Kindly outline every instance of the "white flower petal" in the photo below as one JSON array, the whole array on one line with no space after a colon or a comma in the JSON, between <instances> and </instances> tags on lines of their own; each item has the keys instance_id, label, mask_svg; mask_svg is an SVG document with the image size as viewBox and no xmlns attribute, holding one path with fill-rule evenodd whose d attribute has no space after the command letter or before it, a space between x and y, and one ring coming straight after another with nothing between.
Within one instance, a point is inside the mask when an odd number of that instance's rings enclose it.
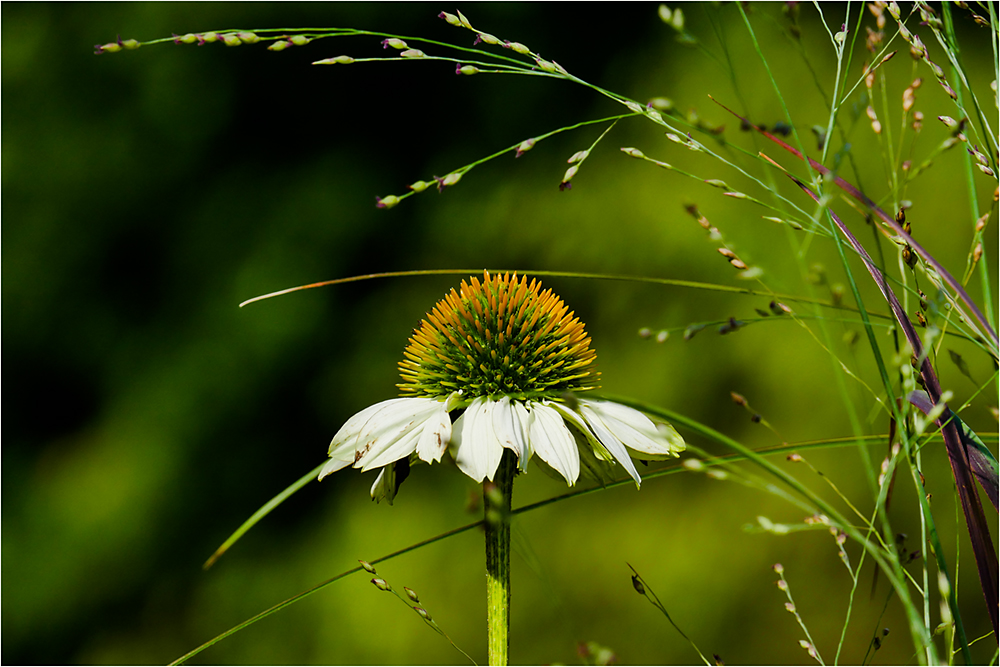
<instances>
[{"instance_id":1,"label":"white flower petal","mask_svg":"<svg viewBox=\"0 0 1000 667\"><path fill-rule=\"evenodd\" d=\"M383 467L370 490L372 499L378 503L383 499L387 500L388 504L392 505L396 490L394 465L392 464Z\"/></svg>"},{"instance_id":2,"label":"white flower petal","mask_svg":"<svg viewBox=\"0 0 1000 667\"><path fill-rule=\"evenodd\" d=\"M580 457L577 445L571 433L563 420L560 412L542 403L531 403L531 419L529 423L529 439L534 452L551 467L559 472L571 487L577 481L580 471Z\"/></svg>"},{"instance_id":3,"label":"white flower petal","mask_svg":"<svg viewBox=\"0 0 1000 667\"><path fill-rule=\"evenodd\" d=\"M684 449L683 440L671 427L672 438L662 434L648 417L639 411L617 403L606 401L579 399L579 410L589 424L595 427L598 421L631 451L636 453L639 458L654 460L675 457Z\"/></svg>"},{"instance_id":4,"label":"white flower petal","mask_svg":"<svg viewBox=\"0 0 1000 667\"><path fill-rule=\"evenodd\" d=\"M428 463L440 461L448 446L452 432L452 424L448 410L447 402L443 402L437 410L429 416L424 425L416 446L416 452L419 458Z\"/></svg>"},{"instance_id":5,"label":"white flower petal","mask_svg":"<svg viewBox=\"0 0 1000 667\"><path fill-rule=\"evenodd\" d=\"M565 406L557 406L563 415L573 420L579 426L583 425L583 433L594 435L599 442L626 470L635 481L638 487L641 483L641 479L624 444L598 419L585 421L578 415Z\"/></svg>"},{"instance_id":6,"label":"white flower petal","mask_svg":"<svg viewBox=\"0 0 1000 667\"><path fill-rule=\"evenodd\" d=\"M319 473L318 480L321 480L325 477L349 465L352 461L347 461L335 459L330 459L323 467Z\"/></svg>"},{"instance_id":7,"label":"white flower petal","mask_svg":"<svg viewBox=\"0 0 1000 667\"><path fill-rule=\"evenodd\" d=\"M530 437L530 425L533 417L524 404L513 400L511 404L513 412L515 424L519 426L523 438L522 447L522 451L518 456L518 464L520 471L526 473L528 464L532 457L534 452Z\"/></svg>"},{"instance_id":8,"label":"white flower petal","mask_svg":"<svg viewBox=\"0 0 1000 667\"><path fill-rule=\"evenodd\" d=\"M494 433L492 414L495 402L481 396L473 401L462 416L455 422L451 443L453 456L459 469L477 482L481 482L484 478L492 481L499 464L504 449Z\"/></svg>"},{"instance_id":9,"label":"white flower petal","mask_svg":"<svg viewBox=\"0 0 1000 667\"><path fill-rule=\"evenodd\" d=\"M419 422L415 427L407 431L390 441L384 438L380 442L377 450L373 447L368 456L361 459L354 465L363 472L389 465L401 459L406 458L415 451L422 432ZM384 449L380 446L384 444Z\"/></svg>"},{"instance_id":10,"label":"white flower petal","mask_svg":"<svg viewBox=\"0 0 1000 667\"><path fill-rule=\"evenodd\" d=\"M381 402L368 407L351 417L338 431L331 442L328 452L330 457L348 461L353 463L357 449L357 440L359 435L373 415L386 407L398 404L402 401L411 400L406 398L398 398Z\"/></svg>"},{"instance_id":11,"label":"white flower petal","mask_svg":"<svg viewBox=\"0 0 1000 667\"><path fill-rule=\"evenodd\" d=\"M496 436L502 446L513 451L518 456L519 466L523 468L527 463L527 456L525 456L525 447L527 436L522 425L519 414L516 410L517 403L512 401L506 396L494 403L493 411L493 429Z\"/></svg>"},{"instance_id":12,"label":"white flower petal","mask_svg":"<svg viewBox=\"0 0 1000 667\"><path fill-rule=\"evenodd\" d=\"M354 467L359 467L365 471L382 466L409 455L415 450L423 424L443 405L443 401L426 398L407 398L386 406L371 417L359 434L357 441L357 452Z\"/></svg>"}]
</instances>

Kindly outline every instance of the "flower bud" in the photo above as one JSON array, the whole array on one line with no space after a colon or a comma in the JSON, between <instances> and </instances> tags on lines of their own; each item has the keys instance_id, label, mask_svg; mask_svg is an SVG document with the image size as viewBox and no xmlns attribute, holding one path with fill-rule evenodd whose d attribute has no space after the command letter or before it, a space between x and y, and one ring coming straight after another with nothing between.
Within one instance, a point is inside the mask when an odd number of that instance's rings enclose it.
<instances>
[{"instance_id":1,"label":"flower bud","mask_svg":"<svg viewBox=\"0 0 1000 667\"><path fill-rule=\"evenodd\" d=\"M872 106L868 106L866 112L871 121L871 125L873 130L875 134L881 134L882 130L881 124L877 117L875 110Z\"/></svg>"},{"instance_id":2,"label":"flower bud","mask_svg":"<svg viewBox=\"0 0 1000 667\"><path fill-rule=\"evenodd\" d=\"M795 605L791 602L785 602L785 607L788 612L793 613L797 610L796 609Z\"/></svg>"},{"instance_id":3,"label":"flower bud","mask_svg":"<svg viewBox=\"0 0 1000 667\"><path fill-rule=\"evenodd\" d=\"M239 37L235 34L231 33L227 33L220 36L220 38L226 46L232 47L241 45L242 43Z\"/></svg>"},{"instance_id":4,"label":"flower bud","mask_svg":"<svg viewBox=\"0 0 1000 667\"><path fill-rule=\"evenodd\" d=\"M506 41L503 45L519 54L526 55L530 55L530 49L526 46L520 43L516 42Z\"/></svg>"},{"instance_id":5,"label":"flower bud","mask_svg":"<svg viewBox=\"0 0 1000 667\"><path fill-rule=\"evenodd\" d=\"M669 113L673 111L674 107L674 103L669 98L661 97L657 97L650 100L647 104L647 106L651 106L659 111Z\"/></svg>"},{"instance_id":6,"label":"flower bud","mask_svg":"<svg viewBox=\"0 0 1000 667\"><path fill-rule=\"evenodd\" d=\"M429 613L424 609L420 607L416 606L417 607L413 607L414 611L418 613L425 621L431 621L432 619Z\"/></svg>"},{"instance_id":7,"label":"flower bud","mask_svg":"<svg viewBox=\"0 0 1000 667\"><path fill-rule=\"evenodd\" d=\"M477 40L485 43L491 45L497 45L501 43L499 39L492 35L488 33L479 32L481 33L477 33Z\"/></svg>"},{"instance_id":8,"label":"flower bud","mask_svg":"<svg viewBox=\"0 0 1000 667\"><path fill-rule=\"evenodd\" d=\"M419 603L419 599L417 593L408 587L404 587L404 591L409 598L411 600L415 603Z\"/></svg>"},{"instance_id":9,"label":"flower bud","mask_svg":"<svg viewBox=\"0 0 1000 667\"><path fill-rule=\"evenodd\" d=\"M296 46L303 46L309 43L311 40L310 38L304 35L293 35L289 40L290 43Z\"/></svg>"},{"instance_id":10,"label":"flower bud","mask_svg":"<svg viewBox=\"0 0 1000 667\"><path fill-rule=\"evenodd\" d=\"M137 49L142 45L137 40L133 39L127 39L120 42L121 46L128 50L132 50Z\"/></svg>"},{"instance_id":11,"label":"flower bud","mask_svg":"<svg viewBox=\"0 0 1000 667\"><path fill-rule=\"evenodd\" d=\"M714 187L722 189L729 189L729 186L723 181L719 179L708 179L703 182Z\"/></svg>"},{"instance_id":12,"label":"flower bud","mask_svg":"<svg viewBox=\"0 0 1000 667\"><path fill-rule=\"evenodd\" d=\"M661 114L647 105L647 107L645 110L645 115L650 118L655 122L663 123L663 118Z\"/></svg>"},{"instance_id":13,"label":"flower bud","mask_svg":"<svg viewBox=\"0 0 1000 667\"><path fill-rule=\"evenodd\" d=\"M652 334L651 329L647 327L643 327L639 329L638 334L642 339L648 339Z\"/></svg>"},{"instance_id":14,"label":"flower bud","mask_svg":"<svg viewBox=\"0 0 1000 667\"><path fill-rule=\"evenodd\" d=\"M572 164L576 163L581 162L586 159L589 154L589 150L583 150L575 153L567 160L567 163Z\"/></svg>"},{"instance_id":15,"label":"flower bud","mask_svg":"<svg viewBox=\"0 0 1000 667\"><path fill-rule=\"evenodd\" d=\"M645 112L645 108L641 105L633 101L630 100L625 102L625 106L634 113L638 114L642 114Z\"/></svg>"},{"instance_id":16,"label":"flower bud","mask_svg":"<svg viewBox=\"0 0 1000 667\"><path fill-rule=\"evenodd\" d=\"M191 44L197 42L198 38L195 34L191 33L187 33L186 35L180 36L175 37L174 42L179 44L182 43L187 44Z\"/></svg>"},{"instance_id":17,"label":"flower bud","mask_svg":"<svg viewBox=\"0 0 1000 667\"><path fill-rule=\"evenodd\" d=\"M399 197L392 195L390 195L383 198L376 197L376 207L382 209L389 209L395 206L399 203Z\"/></svg>"},{"instance_id":18,"label":"flower bud","mask_svg":"<svg viewBox=\"0 0 1000 667\"><path fill-rule=\"evenodd\" d=\"M420 50L416 49L408 49L398 54L403 58L421 58L425 56L424 52Z\"/></svg>"},{"instance_id":19,"label":"flower bud","mask_svg":"<svg viewBox=\"0 0 1000 667\"><path fill-rule=\"evenodd\" d=\"M639 149L630 147L624 147L619 149L628 156L641 159L645 157L645 155Z\"/></svg>"},{"instance_id":20,"label":"flower bud","mask_svg":"<svg viewBox=\"0 0 1000 667\"><path fill-rule=\"evenodd\" d=\"M95 45L95 54L99 55L105 53L114 53L119 51L123 48L116 42L112 42L102 45Z\"/></svg>"},{"instance_id":21,"label":"flower bud","mask_svg":"<svg viewBox=\"0 0 1000 667\"><path fill-rule=\"evenodd\" d=\"M345 64L351 64L355 61L352 57L345 55L334 57L314 62L313 65L322 65Z\"/></svg>"},{"instance_id":22,"label":"flower bud","mask_svg":"<svg viewBox=\"0 0 1000 667\"><path fill-rule=\"evenodd\" d=\"M388 591L392 590L390 585L383 579L376 577L371 580L371 581L376 587L383 591Z\"/></svg>"},{"instance_id":23,"label":"flower bud","mask_svg":"<svg viewBox=\"0 0 1000 667\"><path fill-rule=\"evenodd\" d=\"M536 142L536 139L531 138L521 142L516 151L515 157L519 157L528 151L532 149Z\"/></svg>"},{"instance_id":24,"label":"flower bud","mask_svg":"<svg viewBox=\"0 0 1000 667\"><path fill-rule=\"evenodd\" d=\"M540 69L546 72L555 73L558 71L554 63L550 62L539 57L535 59L536 63Z\"/></svg>"},{"instance_id":25,"label":"flower bud","mask_svg":"<svg viewBox=\"0 0 1000 667\"><path fill-rule=\"evenodd\" d=\"M772 570L776 573L780 575L782 575L784 571L783 565L780 563L776 563L772 566Z\"/></svg>"},{"instance_id":26,"label":"flower bud","mask_svg":"<svg viewBox=\"0 0 1000 667\"><path fill-rule=\"evenodd\" d=\"M560 184L560 190L571 189L570 180L574 177L578 170L579 166L578 164L575 164L570 167L566 171L562 180Z\"/></svg>"},{"instance_id":27,"label":"flower bud","mask_svg":"<svg viewBox=\"0 0 1000 667\"><path fill-rule=\"evenodd\" d=\"M241 31L236 33L237 37L243 42L249 44L254 44L260 41L259 36L254 33L250 31Z\"/></svg>"},{"instance_id":28,"label":"flower bud","mask_svg":"<svg viewBox=\"0 0 1000 667\"><path fill-rule=\"evenodd\" d=\"M399 50L404 50L409 48L405 41L397 38L387 38L381 42L384 49L393 48Z\"/></svg>"},{"instance_id":29,"label":"flower bud","mask_svg":"<svg viewBox=\"0 0 1000 667\"><path fill-rule=\"evenodd\" d=\"M656 338L656 342L661 344L665 342L669 337L669 331L665 330L662 330L657 333Z\"/></svg>"},{"instance_id":30,"label":"flower bud","mask_svg":"<svg viewBox=\"0 0 1000 667\"><path fill-rule=\"evenodd\" d=\"M463 75L472 75L477 74L481 71L478 68L472 65L456 65L456 75L460 74Z\"/></svg>"},{"instance_id":31,"label":"flower bud","mask_svg":"<svg viewBox=\"0 0 1000 667\"><path fill-rule=\"evenodd\" d=\"M444 20L449 24L458 27L462 27L462 23L458 17L452 14L443 11L437 16Z\"/></svg>"},{"instance_id":32,"label":"flower bud","mask_svg":"<svg viewBox=\"0 0 1000 667\"><path fill-rule=\"evenodd\" d=\"M213 32L208 32L206 33L202 33L197 36L199 45L202 45L206 43L212 43L218 41L219 37L217 33Z\"/></svg>"},{"instance_id":33,"label":"flower bud","mask_svg":"<svg viewBox=\"0 0 1000 667\"><path fill-rule=\"evenodd\" d=\"M409 189L413 191L418 193L422 192L428 188L430 184L424 181L420 180L413 183L408 186Z\"/></svg>"},{"instance_id":34,"label":"flower bud","mask_svg":"<svg viewBox=\"0 0 1000 667\"><path fill-rule=\"evenodd\" d=\"M673 15L670 24L675 30L680 31L684 30L684 16L682 11L679 7L673 11Z\"/></svg>"},{"instance_id":35,"label":"flower bud","mask_svg":"<svg viewBox=\"0 0 1000 667\"><path fill-rule=\"evenodd\" d=\"M359 560L360 565L369 573L376 574L375 568L368 562L363 560Z\"/></svg>"},{"instance_id":36,"label":"flower bud","mask_svg":"<svg viewBox=\"0 0 1000 667\"><path fill-rule=\"evenodd\" d=\"M955 146L961 140L956 137L950 137L943 142L940 146L941 151L947 150Z\"/></svg>"},{"instance_id":37,"label":"flower bud","mask_svg":"<svg viewBox=\"0 0 1000 667\"><path fill-rule=\"evenodd\" d=\"M278 52L282 51L291 46L293 46L291 42L284 40L279 40L267 47L269 51Z\"/></svg>"},{"instance_id":38,"label":"flower bud","mask_svg":"<svg viewBox=\"0 0 1000 667\"><path fill-rule=\"evenodd\" d=\"M683 337L684 340L687 341L691 340L697 333L704 329L706 325L702 324L692 324L687 327L684 332Z\"/></svg>"},{"instance_id":39,"label":"flower bud","mask_svg":"<svg viewBox=\"0 0 1000 667\"><path fill-rule=\"evenodd\" d=\"M704 465L702 461L698 459L694 458L687 458L682 462L682 466L687 469L693 471L699 471L703 469Z\"/></svg>"},{"instance_id":40,"label":"flower bud","mask_svg":"<svg viewBox=\"0 0 1000 667\"><path fill-rule=\"evenodd\" d=\"M637 575L633 575L631 576L633 586L637 593L644 596L646 592L643 584Z\"/></svg>"},{"instance_id":41,"label":"flower bud","mask_svg":"<svg viewBox=\"0 0 1000 667\"><path fill-rule=\"evenodd\" d=\"M772 312L776 315L792 314L792 310L786 305L780 302L772 301L769 305Z\"/></svg>"},{"instance_id":42,"label":"flower bud","mask_svg":"<svg viewBox=\"0 0 1000 667\"><path fill-rule=\"evenodd\" d=\"M445 177L439 181L439 189L452 186L458 183L462 179L462 174L458 172L452 172Z\"/></svg>"}]
</instances>

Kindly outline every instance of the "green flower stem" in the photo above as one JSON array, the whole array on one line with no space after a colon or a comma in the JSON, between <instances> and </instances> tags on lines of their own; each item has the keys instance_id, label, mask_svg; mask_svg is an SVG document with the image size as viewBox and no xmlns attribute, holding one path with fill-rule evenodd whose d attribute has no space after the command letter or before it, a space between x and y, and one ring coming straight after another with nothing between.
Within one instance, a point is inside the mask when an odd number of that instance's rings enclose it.
<instances>
[{"instance_id":1,"label":"green flower stem","mask_svg":"<svg viewBox=\"0 0 1000 667\"><path fill-rule=\"evenodd\" d=\"M510 528L511 494L516 465L516 456L512 451L505 449L492 484L486 483L484 487L487 586L488 662L491 666L508 664L510 596Z\"/></svg>"}]
</instances>

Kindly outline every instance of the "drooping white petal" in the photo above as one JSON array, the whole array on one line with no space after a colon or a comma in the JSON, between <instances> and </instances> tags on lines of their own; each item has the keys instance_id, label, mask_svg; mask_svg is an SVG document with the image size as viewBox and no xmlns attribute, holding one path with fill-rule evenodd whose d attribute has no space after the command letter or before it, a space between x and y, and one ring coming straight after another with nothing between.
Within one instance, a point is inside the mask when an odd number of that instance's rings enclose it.
<instances>
[{"instance_id":1,"label":"drooping white petal","mask_svg":"<svg viewBox=\"0 0 1000 667\"><path fill-rule=\"evenodd\" d=\"M365 471L382 466L409 455L414 451L424 423L439 409L444 402L427 398L407 398L391 405L387 405L371 417L358 436L356 459L354 465Z\"/></svg>"},{"instance_id":2,"label":"drooping white petal","mask_svg":"<svg viewBox=\"0 0 1000 667\"><path fill-rule=\"evenodd\" d=\"M519 425L523 438L522 447L522 451L518 456L518 467L521 472L526 473L528 464L534 454L534 450L530 438L530 427L533 417L524 404L516 401L511 402L515 425Z\"/></svg>"},{"instance_id":3,"label":"drooping white petal","mask_svg":"<svg viewBox=\"0 0 1000 667\"><path fill-rule=\"evenodd\" d=\"M452 432L452 424L448 410L449 401L445 401L427 418L416 446L416 452L419 458L428 463L440 461L448 446Z\"/></svg>"},{"instance_id":4,"label":"drooping white petal","mask_svg":"<svg viewBox=\"0 0 1000 667\"><path fill-rule=\"evenodd\" d=\"M576 440L580 458L580 477L590 479L599 483L603 486L615 481L618 467L612 454L590 434L585 435L574 428L572 431Z\"/></svg>"},{"instance_id":5,"label":"drooping white petal","mask_svg":"<svg viewBox=\"0 0 1000 667\"><path fill-rule=\"evenodd\" d=\"M606 448L618 463L622 465L635 481L638 487L641 483L641 479L624 444L599 420L592 422L586 421L577 413L565 406L554 404L563 416L572 421L580 428L582 433L595 437L599 444ZM599 450L595 453L600 454Z\"/></svg>"},{"instance_id":6,"label":"drooping white petal","mask_svg":"<svg viewBox=\"0 0 1000 667\"><path fill-rule=\"evenodd\" d=\"M368 407L352 416L338 431L332 439L328 452L330 457L348 461L353 463L357 446L358 437L372 416L384 408L409 400L403 397L380 402Z\"/></svg>"},{"instance_id":7,"label":"drooping white petal","mask_svg":"<svg viewBox=\"0 0 1000 667\"><path fill-rule=\"evenodd\" d=\"M683 438L672 425L664 423L658 423L656 426L661 437L667 441L674 450L675 456L679 456L679 452L686 450L686 444Z\"/></svg>"},{"instance_id":8,"label":"drooping white petal","mask_svg":"<svg viewBox=\"0 0 1000 667\"><path fill-rule=\"evenodd\" d=\"M323 467L319 473L318 480L321 480L325 477L349 465L352 461L348 461L336 459L330 459Z\"/></svg>"},{"instance_id":9,"label":"drooping white petal","mask_svg":"<svg viewBox=\"0 0 1000 667\"><path fill-rule=\"evenodd\" d=\"M532 403L530 407L529 439L534 452L551 467L559 472L571 487L577 481L580 471L580 457L576 442L558 411L544 403Z\"/></svg>"},{"instance_id":10,"label":"drooping white petal","mask_svg":"<svg viewBox=\"0 0 1000 667\"><path fill-rule=\"evenodd\" d=\"M461 417L454 424L451 444L452 454L459 469L477 482L487 479L492 481L499 464L504 449L494 432L492 415L495 402L484 397L474 399Z\"/></svg>"},{"instance_id":11,"label":"drooping white petal","mask_svg":"<svg viewBox=\"0 0 1000 667\"><path fill-rule=\"evenodd\" d=\"M371 498L378 503L385 498L389 504L392 505L396 490L394 465L391 464L383 467L370 490Z\"/></svg>"},{"instance_id":12,"label":"drooping white petal","mask_svg":"<svg viewBox=\"0 0 1000 667\"><path fill-rule=\"evenodd\" d=\"M630 407L609 401L579 399L579 411L587 422L597 429L597 423L601 424L629 449L637 454L639 458L654 460L675 457L684 449L683 439L671 428L667 433L661 433L653 422L644 414Z\"/></svg>"},{"instance_id":13,"label":"drooping white petal","mask_svg":"<svg viewBox=\"0 0 1000 667\"><path fill-rule=\"evenodd\" d=\"M391 440L383 438L374 446L367 456L358 460L354 467L359 468L363 472L389 465L396 461L407 457L414 452L422 432L420 421L418 423Z\"/></svg>"},{"instance_id":14,"label":"drooping white petal","mask_svg":"<svg viewBox=\"0 0 1000 667\"><path fill-rule=\"evenodd\" d=\"M527 435L524 430L519 413L516 408L519 404L510 400L510 398L506 396L495 402L493 408L493 429L496 436L502 446L513 451L518 458L519 466L524 469L531 452L525 454Z\"/></svg>"}]
</instances>

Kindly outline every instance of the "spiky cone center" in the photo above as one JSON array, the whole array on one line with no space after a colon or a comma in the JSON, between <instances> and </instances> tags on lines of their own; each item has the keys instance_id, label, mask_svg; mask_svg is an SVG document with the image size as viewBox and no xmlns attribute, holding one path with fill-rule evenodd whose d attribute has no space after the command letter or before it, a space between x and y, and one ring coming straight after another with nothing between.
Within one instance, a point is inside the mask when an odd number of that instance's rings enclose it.
<instances>
[{"instance_id":1,"label":"spiky cone center","mask_svg":"<svg viewBox=\"0 0 1000 667\"><path fill-rule=\"evenodd\" d=\"M475 277L462 282L458 290L453 289L435 305L412 335L399 366L403 382L397 385L404 395L435 397L460 391L467 400L479 397L497 399L503 396L525 399L544 397L554 398L567 391L577 392L594 389L599 375L591 366L596 357L582 323L550 289L542 290L538 280L508 274L493 276L484 271L483 281Z\"/></svg>"}]
</instances>

